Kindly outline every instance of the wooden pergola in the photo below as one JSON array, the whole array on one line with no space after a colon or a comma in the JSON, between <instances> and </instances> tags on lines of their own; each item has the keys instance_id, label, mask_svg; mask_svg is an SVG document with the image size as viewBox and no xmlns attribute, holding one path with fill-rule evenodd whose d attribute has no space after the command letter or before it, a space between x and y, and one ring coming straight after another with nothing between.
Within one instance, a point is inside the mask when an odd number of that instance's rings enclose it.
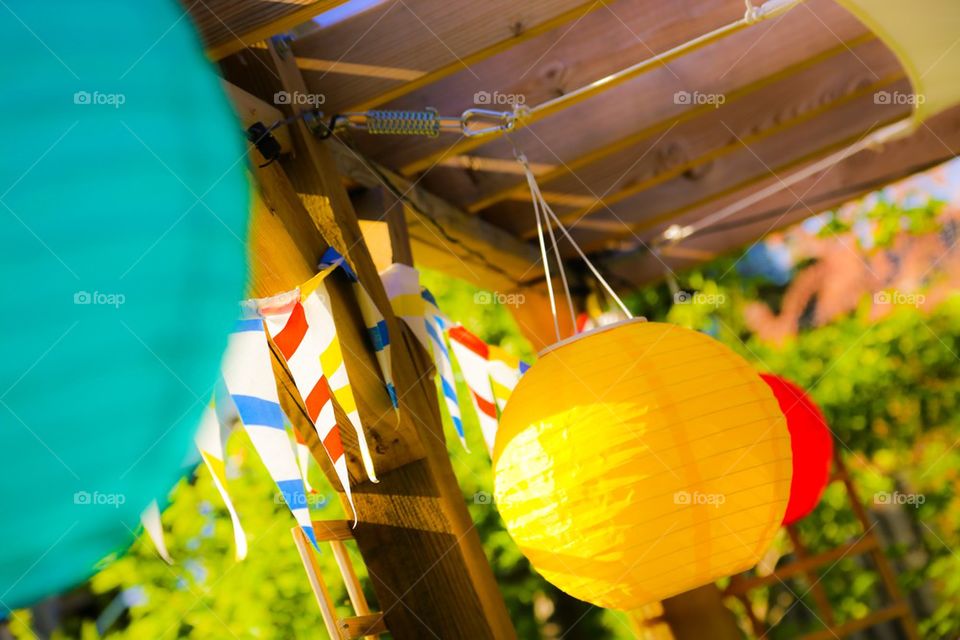
<instances>
[{"instance_id":1,"label":"wooden pergola","mask_svg":"<svg viewBox=\"0 0 960 640\"><path fill-rule=\"evenodd\" d=\"M638 286L724 253L837 204L951 158L960 146L960 109L945 111L906 137L859 151L676 242L664 242L667 229L692 225L910 115L911 104L877 95L911 95L911 85L896 55L862 23L832 0L808 0L763 19L745 18L743 0L543 0L536 2L417 0L366 2L315 1L206 0L186 4L246 126L272 123L308 109L308 104L274 104L277 91L321 95L324 116L375 109L422 110L428 106L453 117L475 107L510 111L498 96L526 105L515 130L482 136L411 137L342 132L322 141L302 119L273 132L285 153L279 161L254 170L260 194L251 229L252 295L270 295L307 281L327 245L345 254L381 309L396 340L394 364L402 411L393 412L359 328L362 324L345 282L333 286L345 356L382 483L367 483L349 433L344 433L360 524L353 530L389 630L397 637L489 638L509 638L515 635L447 458L429 359L391 312L376 267L395 261L427 266L493 290L526 294L517 320L536 347L553 341L529 192L515 152L526 155L547 200L594 261L621 286ZM721 639L732 624L716 590L692 594L701 628ZM292 382L283 403L303 434L313 435ZM682 596L664 606L664 620L691 623ZM585 291L589 278L570 260L575 278ZM314 434L310 444L322 466L327 460ZM387 221L383 233L362 221ZM265 162L251 145L251 166ZM346 626L363 636L356 619Z\"/></svg>"}]
</instances>

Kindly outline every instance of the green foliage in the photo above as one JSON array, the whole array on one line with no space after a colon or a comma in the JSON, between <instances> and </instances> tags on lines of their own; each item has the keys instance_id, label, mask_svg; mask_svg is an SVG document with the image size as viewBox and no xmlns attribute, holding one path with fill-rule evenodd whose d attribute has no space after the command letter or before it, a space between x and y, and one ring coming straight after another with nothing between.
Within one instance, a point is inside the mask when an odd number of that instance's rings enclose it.
<instances>
[{"instance_id":1,"label":"green foliage","mask_svg":"<svg viewBox=\"0 0 960 640\"><path fill-rule=\"evenodd\" d=\"M171 505L163 512L167 544L176 564L169 566L159 559L146 535L141 537L129 553L94 577L89 585L95 593L112 593L122 588L140 585L146 589L147 603L132 608L127 628L113 628L108 638L253 638L268 639L315 638L324 636L322 619L292 541L293 518L277 494L276 488L243 431L236 431L229 442L229 489L247 535L249 546L248 558L235 563L231 520L206 468L199 466L194 483L182 482L173 492ZM342 613L348 616L347 597L329 547L322 547L318 557L336 603L343 605ZM311 481L328 493L316 495L316 518L343 518L343 512L319 471L311 476Z\"/></svg>"},{"instance_id":2,"label":"green foliage","mask_svg":"<svg viewBox=\"0 0 960 640\"><path fill-rule=\"evenodd\" d=\"M871 247L883 248L891 246L897 236L904 233L913 234L927 233L938 229L938 217L943 208L944 202L930 199L913 206L906 206L902 203L896 203L881 195L869 207L860 205L852 213L842 214L838 211L832 211L826 214L825 223L819 232L820 237L832 237L857 230L858 226L867 223L870 231Z\"/></svg>"}]
</instances>

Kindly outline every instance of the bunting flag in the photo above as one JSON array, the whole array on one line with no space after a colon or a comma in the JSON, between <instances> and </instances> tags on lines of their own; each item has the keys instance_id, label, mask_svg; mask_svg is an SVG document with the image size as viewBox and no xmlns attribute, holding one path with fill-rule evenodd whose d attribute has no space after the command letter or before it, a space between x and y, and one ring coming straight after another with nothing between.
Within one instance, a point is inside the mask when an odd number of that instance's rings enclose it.
<instances>
[{"instance_id":1,"label":"bunting flag","mask_svg":"<svg viewBox=\"0 0 960 640\"><path fill-rule=\"evenodd\" d=\"M426 303L421 294L418 271L412 267L404 264L394 263L379 273L387 296L395 315L406 323L428 353L432 350L431 343L426 326Z\"/></svg>"},{"instance_id":2,"label":"bunting flag","mask_svg":"<svg viewBox=\"0 0 960 640\"><path fill-rule=\"evenodd\" d=\"M395 409L399 407L392 371L390 349L390 339L386 323L380 311L344 257L332 247L329 247L321 257L319 267L325 271L340 266L353 284L357 301L381 371L391 401Z\"/></svg>"},{"instance_id":3,"label":"bunting flag","mask_svg":"<svg viewBox=\"0 0 960 640\"><path fill-rule=\"evenodd\" d=\"M222 368L226 388L247 434L295 518L306 536L317 549L317 544L310 517L303 480L286 430L270 359L270 353L262 318L247 305L244 306L244 315L230 336Z\"/></svg>"},{"instance_id":4,"label":"bunting flag","mask_svg":"<svg viewBox=\"0 0 960 640\"><path fill-rule=\"evenodd\" d=\"M212 404L207 407L202 415L199 429L195 437L195 443L205 464L210 472L214 483L223 500L231 519L234 535L236 560L241 562L247 555L247 540L236 510L227 491L225 458L226 442L235 417L226 415L226 407L231 406L232 402L220 400L216 407Z\"/></svg>"},{"instance_id":5,"label":"bunting flag","mask_svg":"<svg viewBox=\"0 0 960 640\"><path fill-rule=\"evenodd\" d=\"M472 403L478 415L482 433L489 450L492 454L498 423L497 408L490 377L488 363L489 350L488 345L460 325L449 327L448 332L451 346L460 366L466 383L471 392Z\"/></svg>"},{"instance_id":6,"label":"bunting flag","mask_svg":"<svg viewBox=\"0 0 960 640\"><path fill-rule=\"evenodd\" d=\"M327 269L316 276L300 289L255 301L272 339L286 362L304 405L335 471L355 516L340 428L336 420L332 399L335 398L350 420L352 428L356 431L363 461L372 480L376 481L373 465L356 409L356 403L346 372L324 282L331 269ZM312 490L306 479L306 464L310 454L302 438L297 442L298 456L308 492Z\"/></svg>"},{"instance_id":7,"label":"bunting flag","mask_svg":"<svg viewBox=\"0 0 960 640\"><path fill-rule=\"evenodd\" d=\"M423 288L420 295L424 301L425 319L425 328L429 338L436 367L441 383L442 394L452 422L459 438L465 449L469 451L466 441L450 354L445 338L445 331L448 324L448 320L439 309L433 296L427 289Z\"/></svg>"},{"instance_id":8,"label":"bunting flag","mask_svg":"<svg viewBox=\"0 0 960 640\"><path fill-rule=\"evenodd\" d=\"M488 345L488 370L492 385L492 389L499 415L503 410L510 395L522 376L529 366L500 347Z\"/></svg>"},{"instance_id":9,"label":"bunting flag","mask_svg":"<svg viewBox=\"0 0 960 640\"><path fill-rule=\"evenodd\" d=\"M435 298L431 292L425 287L421 287L421 295L425 304L425 315L428 317L436 317L444 332L452 324L445 314L441 311Z\"/></svg>"},{"instance_id":10,"label":"bunting flag","mask_svg":"<svg viewBox=\"0 0 960 640\"><path fill-rule=\"evenodd\" d=\"M141 520L145 531L148 535L153 543L159 556L168 564L173 564L173 561L167 549L165 542L161 518L158 504L155 499L148 506L141 515Z\"/></svg>"}]
</instances>

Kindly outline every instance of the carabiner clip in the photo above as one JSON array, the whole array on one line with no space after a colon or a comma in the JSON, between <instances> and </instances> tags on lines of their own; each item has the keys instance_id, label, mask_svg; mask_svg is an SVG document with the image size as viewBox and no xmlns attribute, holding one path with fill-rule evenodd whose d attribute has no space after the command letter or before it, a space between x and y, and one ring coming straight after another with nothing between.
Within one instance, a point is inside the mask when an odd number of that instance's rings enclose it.
<instances>
[{"instance_id":1,"label":"carabiner clip","mask_svg":"<svg viewBox=\"0 0 960 640\"><path fill-rule=\"evenodd\" d=\"M514 128L516 118L514 113L489 110L485 109L470 109L463 112L461 119L462 134L466 137L477 137L494 133L501 131L508 132ZM474 126L476 122L482 126Z\"/></svg>"}]
</instances>

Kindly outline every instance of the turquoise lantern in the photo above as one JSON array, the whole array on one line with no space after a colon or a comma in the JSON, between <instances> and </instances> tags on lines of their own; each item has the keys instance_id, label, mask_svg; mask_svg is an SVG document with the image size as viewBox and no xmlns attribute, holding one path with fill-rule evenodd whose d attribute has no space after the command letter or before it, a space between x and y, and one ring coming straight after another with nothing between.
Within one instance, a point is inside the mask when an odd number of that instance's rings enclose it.
<instances>
[{"instance_id":1,"label":"turquoise lantern","mask_svg":"<svg viewBox=\"0 0 960 640\"><path fill-rule=\"evenodd\" d=\"M0 387L0 611L23 607L80 583L132 541L141 511L155 498L163 498L179 478L202 409L208 400L245 278L245 243L249 193L243 135L184 10L173 0L42 2L7 0L0 30L9 55L0 68L0 106L4 127L0 166L0 332L3 336Z\"/></svg>"}]
</instances>

